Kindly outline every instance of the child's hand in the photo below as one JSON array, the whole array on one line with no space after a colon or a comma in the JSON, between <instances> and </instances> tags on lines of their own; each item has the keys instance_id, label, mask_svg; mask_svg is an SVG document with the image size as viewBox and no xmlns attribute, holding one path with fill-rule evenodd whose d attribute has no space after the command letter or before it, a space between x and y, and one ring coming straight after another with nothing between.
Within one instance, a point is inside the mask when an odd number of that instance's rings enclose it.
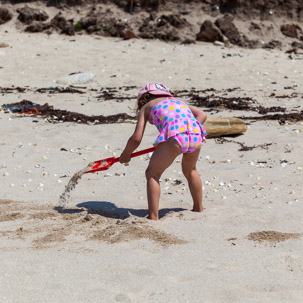
<instances>
[{"instance_id":1,"label":"child's hand","mask_svg":"<svg viewBox=\"0 0 303 303\"><path fill-rule=\"evenodd\" d=\"M130 156L125 154L126 153L122 153L119 158L119 162L123 164L130 162L131 158Z\"/></svg>"}]
</instances>

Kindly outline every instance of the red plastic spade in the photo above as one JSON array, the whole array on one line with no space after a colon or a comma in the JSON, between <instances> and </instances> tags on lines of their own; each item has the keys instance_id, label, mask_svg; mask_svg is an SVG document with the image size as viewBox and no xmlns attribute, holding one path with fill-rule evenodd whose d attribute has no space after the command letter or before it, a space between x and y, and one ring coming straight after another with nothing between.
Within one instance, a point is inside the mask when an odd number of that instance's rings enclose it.
<instances>
[{"instance_id":1,"label":"red plastic spade","mask_svg":"<svg viewBox=\"0 0 303 303\"><path fill-rule=\"evenodd\" d=\"M95 164L87 171L84 173L92 173L94 172L106 170L110 168L114 163L118 162L120 158L118 157L111 157L105 159L94 161ZM154 147L152 148L147 149L137 152L131 154L131 158L142 155L148 153L152 152L156 149Z\"/></svg>"}]
</instances>

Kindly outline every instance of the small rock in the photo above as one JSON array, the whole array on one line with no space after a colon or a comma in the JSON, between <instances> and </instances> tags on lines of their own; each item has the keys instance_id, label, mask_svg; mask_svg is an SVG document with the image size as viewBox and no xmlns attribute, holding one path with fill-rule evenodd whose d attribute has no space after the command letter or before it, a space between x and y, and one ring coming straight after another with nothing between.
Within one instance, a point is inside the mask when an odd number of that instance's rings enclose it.
<instances>
[{"instance_id":1,"label":"small rock","mask_svg":"<svg viewBox=\"0 0 303 303\"><path fill-rule=\"evenodd\" d=\"M216 28L213 22L209 20L205 20L201 26L200 31L197 35L195 40L209 42L214 42L218 41L219 42L223 42L224 40L224 38L222 34L218 28Z\"/></svg>"},{"instance_id":2,"label":"small rock","mask_svg":"<svg viewBox=\"0 0 303 303\"><path fill-rule=\"evenodd\" d=\"M0 7L0 25L1 25L9 21L13 18L13 14L6 8L2 7Z\"/></svg>"},{"instance_id":3,"label":"small rock","mask_svg":"<svg viewBox=\"0 0 303 303\"><path fill-rule=\"evenodd\" d=\"M299 25L293 24L283 24L280 28L281 32L286 36L292 38L298 38L301 33L302 35L302 30Z\"/></svg>"},{"instance_id":4,"label":"small rock","mask_svg":"<svg viewBox=\"0 0 303 303\"><path fill-rule=\"evenodd\" d=\"M139 38L133 31L129 30L127 30L124 34L124 39L126 40L133 39L137 39Z\"/></svg>"},{"instance_id":5,"label":"small rock","mask_svg":"<svg viewBox=\"0 0 303 303\"><path fill-rule=\"evenodd\" d=\"M232 44L239 44L241 41L241 36L239 31L233 22L232 22L234 18L232 15L228 14L227 13L224 17L218 18L215 22L215 24L221 31L229 40Z\"/></svg>"},{"instance_id":6,"label":"small rock","mask_svg":"<svg viewBox=\"0 0 303 303\"><path fill-rule=\"evenodd\" d=\"M32 8L26 5L26 6L23 7L16 10L19 14L17 19L23 23L29 24L34 21L44 21L48 19L48 14L42 10Z\"/></svg>"},{"instance_id":7,"label":"small rock","mask_svg":"<svg viewBox=\"0 0 303 303\"><path fill-rule=\"evenodd\" d=\"M75 34L75 28L72 22L71 21L67 21L62 15L60 11L51 21L50 23L52 27L56 29L61 30L61 33L71 36Z\"/></svg>"}]
</instances>

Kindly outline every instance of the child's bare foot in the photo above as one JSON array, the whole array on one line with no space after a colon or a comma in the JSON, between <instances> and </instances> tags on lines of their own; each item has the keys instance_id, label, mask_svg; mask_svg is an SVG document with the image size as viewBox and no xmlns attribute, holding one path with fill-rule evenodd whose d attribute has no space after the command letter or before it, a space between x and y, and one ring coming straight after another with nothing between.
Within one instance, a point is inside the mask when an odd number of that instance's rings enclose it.
<instances>
[{"instance_id":1,"label":"child's bare foot","mask_svg":"<svg viewBox=\"0 0 303 303\"><path fill-rule=\"evenodd\" d=\"M157 214L149 214L148 219L153 220L158 220L159 218Z\"/></svg>"},{"instance_id":2,"label":"child's bare foot","mask_svg":"<svg viewBox=\"0 0 303 303\"><path fill-rule=\"evenodd\" d=\"M194 206L192 210L194 212L202 212L204 210L203 206L197 206L199 207Z\"/></svg>"}]
</instances>

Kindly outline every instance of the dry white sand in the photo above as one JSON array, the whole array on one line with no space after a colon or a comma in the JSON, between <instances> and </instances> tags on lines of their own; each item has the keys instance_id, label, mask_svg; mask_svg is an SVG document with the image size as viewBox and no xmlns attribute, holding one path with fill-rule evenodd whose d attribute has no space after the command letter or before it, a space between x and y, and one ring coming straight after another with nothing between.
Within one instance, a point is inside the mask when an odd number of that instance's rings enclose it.
<instances>
[{"instance_id":1,"label":"dry white sand","mask_svg":"<svg viewBox=\"0 0 303 303\"><path fill-rule=\"evenodd\" d=\"M70 123L51 124L40 118L18 116L0 111L1 192L0 209L0 302L7 302L276 302L303 302L303 241L302 235L303 192L302 123L281 125L277 121L251 123L246 134L229 140L241 142L248 146L271 143L266 149L258 148L244 152L239 151L240 146L235 143L217 144L214 139L207 140L202 149L198 169L203 179L205 212L199 214L190 212L192 201L182 175L179 158L162 177L161 218L159 222L147 221L144 172L148 162L148 157L134 158L128 167L116 164L107 172L85 175L72 193L70 202L64 212L54 209L65 186L72 175L92 161L119 154L134 128L134 124L83 125ZM41 104L48 103L57 108L89 114L133 113L135 99L118 102L112 100L99 102L94 94L40 94L34 92L35 88L55 86L54 80L73 72L93 72L96 80L86 86L90 88L116 87L133 85L138 87L127 92L122 89L120 94L135 97L139 88L149 81L158 81L173 90L194 88L199 89L214 88L218 90L237 87L241 89L228 95L254 97L263 106L286 106L288 110L302 110L302 60L291 60L281 51L245 50L233 47L229 49L202 43L184 46L156 41L105 39L89 36L68 37L42 34L32 35L17 33L12 26L0 26L0 42L8 43L11 47L0 49L0 87L26 86L33 91L1 95L1 105L26 99ZM140 149L151 147L157 133L156 127L148 126ZM236 116L254 114L223 110L213 116ZM281 95L297 92L298 97L278 99L269 97L272 92ZM182 180L182 184L174 185L174 179Z\"/></svg>"}]
</instances>

